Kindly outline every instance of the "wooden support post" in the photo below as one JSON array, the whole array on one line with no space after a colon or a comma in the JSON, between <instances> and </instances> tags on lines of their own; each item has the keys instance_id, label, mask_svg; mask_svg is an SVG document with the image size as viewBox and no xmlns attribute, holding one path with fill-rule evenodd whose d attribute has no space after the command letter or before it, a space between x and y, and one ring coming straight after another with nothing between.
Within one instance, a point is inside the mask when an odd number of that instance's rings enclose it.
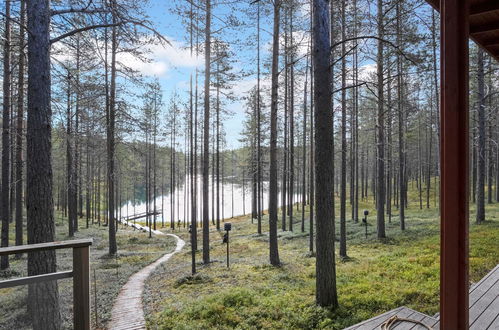
<instances>
[{"instance_id":1,"label":"wooden support post","mask_svg":"<svg viewBox=\"0 0 499 330\"><path fill-rule=\"evenodd\" d=\"M74 306L73 310L74 314L74 329L79 330L90 330L90 299L89 276L89 246L76 248L73 249L73 274Z\"/></svg>"},{"instance_id":2,"label":"wooden support post","mask_svg":"<svg viewBox=\"0 0 499 330\"><path fill-rule=\"evenodd\" d=\"M441 191L441 266L440 309L441 329L447 330L468 330L469 318L469 300L468 296L469 282L468 265L469 199L469 102L469 0L440 0L441 16Z\"/></svg>"}]
</instances>

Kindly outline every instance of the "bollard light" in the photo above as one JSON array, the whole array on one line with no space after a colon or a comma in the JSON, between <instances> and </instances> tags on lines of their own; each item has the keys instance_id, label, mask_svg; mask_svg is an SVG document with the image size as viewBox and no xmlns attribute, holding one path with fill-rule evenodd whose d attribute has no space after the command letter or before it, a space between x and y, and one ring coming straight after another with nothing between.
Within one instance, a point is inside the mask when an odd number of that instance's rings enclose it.
<instances>
[{"instance_id":1,"label":"bollard light","mask_svg":"<svg viewBox=\"0 0 499 330\"><path fill-rule=\"evenodd\" d=\"M229 268L229 233L231 230L231 223L225 223L224 225L224 229L226 232L225 236L224 234L223 242L227 244L227 268Z\"/></svg>"},{"instance_id":2,"label":"bollard light","mask_svg":"<svg viewBox=\"0 0 499 330\"><path fill-rule=\"evenodd\" d=\"M368 210L364 210L364 218L362 220L365 226L365 236L366 240L368 236L367 225L368 225L367 220L367 216L369 215L369 211Z\"/></svg>"}]
</instances>

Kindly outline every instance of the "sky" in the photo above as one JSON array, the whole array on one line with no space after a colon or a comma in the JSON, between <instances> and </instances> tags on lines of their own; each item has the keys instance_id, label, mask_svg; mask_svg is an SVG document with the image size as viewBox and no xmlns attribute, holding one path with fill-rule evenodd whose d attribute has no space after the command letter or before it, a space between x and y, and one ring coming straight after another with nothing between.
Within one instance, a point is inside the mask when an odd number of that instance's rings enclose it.
<instances>
[{"instance_id":1,"label":"sky","mask_svg":"<svg viewBox=\"0 0 499 330\"><path fill-rule=\"evenodd\" d=\"M155 28L169 41L171 45L153 45L149 47L150 52L148 56L151 61L146 63L132 57L121 58L120 61L137 70L146 78L158 79L163 91L163 103L167 106L172 95L176 92L182 97L186 98L189 88L190 74L195 72L196 68L204 69L204 55L200 54L199 58L191 57L187 41L187 31L180 18L171 11L176 1L151 0L146 11ZM226 108L232 114L224 122L226 133L227 147L230 149L242 146L239 141L245 118L244 111L244 99L227 103ZM243 69L251 65L256 68L255 50L251 48L252 53L238 49L234 65L235 69ZM233 93L241 99L255 84L257 79L253 76L249 76L236 83L232 88ZM244 27L238 37L246 38L254 31L254 27ZM214 8L214 16L224 19L226 15L221 8ZM213 30L220 26L220 20L213 18ZM262 36L262 45L270 40L268 33L266 37ZM201 71L199 82L201 91L204 83ZM267 55L268 49L262 46L262 58ZM232 38L231 33L224 33L224 37ZM238 14L238 18L242 18L242 14ZM199 42L204 42L203 36Z\"/></svg>"},{"instance_id":2,"label":"sky","mask_svg":"<svg viewBox=\"0 0 499 330\"><path fill-rule=\"evenodd\" d=\"M154 26L171 44L166 46L154 45L150 46L149 63L144 63L132 57L119 59L152 80L157 78L163 90L163 103L167 106L172 95L176 92L186 101L189 88L190 75L198 68L202 70L204 66L204 55L200 54L199 58L192 57L187 47L187 29L182 23L182 19L171 11L177 3L188 3L184 0L149 0L146 10ZM242 146L239 141L245 118L243 97L248 95L248 91L256 85L256 46L247 44L248 40L256 41L256 17L251 17L240 12L227 10L228 6L215 6L213 10L213 16L212 30L218 30L224 24L220 22L227 19L228 15L232 14L247 25L236 29L232 28L226 29L215 35L230 43L232 50L235 54L233 65L236 71L254 71L239 80L232 86L232 92L240 99L226 103L226 108L231 114L224 122L226 134L227 148L231 149ZM262 63L261 68L264 80L262 84L264 88L270 85L269 77L265 74L269 71L268 62L270 60L271 50L272 12L262 12L261 33L261 55ZM296 26L295 39L301 41L297 57L301 58L302 66L308 45L309 33L304 32L304 27ZM376 63L371 59L362 59L360 71L361 79L368 76L376 71ZM297 16L309 17L308 6L304 6L298 9ZM236 1L240 9L249 8L250 0ZM299 90L303 87L304 81L301 76L295 79ZM200 94L203 86L202 71L199 73ZM427 11L430 7L425 5L422 9L417 9L418 14L422 10ZM300 101L301 93L296 98L297 108ZM372 48L369 43L363 45L362 48ZM204 43L204 36L200 36L200 43ZM375 31L363 31L368 35ZM373 49L363 49L369 53ZM251 9L256 12L255 4Z\"/></svg>"}]
</instances>

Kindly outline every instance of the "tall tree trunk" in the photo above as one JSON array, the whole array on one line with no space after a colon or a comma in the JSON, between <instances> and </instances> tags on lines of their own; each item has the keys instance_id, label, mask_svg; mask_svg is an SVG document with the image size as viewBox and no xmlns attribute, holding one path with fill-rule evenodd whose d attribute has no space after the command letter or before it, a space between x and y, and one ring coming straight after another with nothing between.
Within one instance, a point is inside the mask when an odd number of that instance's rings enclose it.
<instances>
[{"instance_id":1,"label":"tall tree trunk","mask_svg":"<svg viewBox=\"0 0 499 330\"><path fill-rule=\"evenodd\" d=\"M359 207L359 137L358 131L359 123L358 115L359 103L359 87L354 87L354 130L353 128L354 148L353 152L354 154L354 166L353 164L354 169L353 173L354 177L354 189L353 216L354 223L358 223ZM353 82L354 86L358 85L359 78L358 65L358 42L354 40L353 67ZM358 35L358 13L357 0L353 0L354 22L353 32L355 39Z\"/></svg>"},{"instance_id":2,"label":"tall tree trunk","mask_svg":"<svg viewBox=\"0 0 499 330\"><path fill-rule=\"evenodd\" d=\"M262 153L261 148L261 106L260 83L261 85L260 76L261 76L260 71L260 26L261 14L260 1L258 1L257 6L258 6L257 11L257 223L257 230L258 234L262 235L262 230L261 226L262 218L261 220L263 209L262 201L263 195L262 191L263 187L262 185L261 156Z\"/></svg>"},{"instance_id":3,"label":"tall tree trunk","mask_svg":"<svg viewBox=\"0 0 499 330\"><path fill-rule=\"evenodd\" d=\"M307 56L305 71L304 93L303 104L303 120L302 143L302 186L301 225L301 232L305 232L305 211L307 199L307 191L306 187L307 173L307 157L306 159L307 151L307 108L308 96L307 96L309 61L309 57ZM313 245L311 249L313 251Z\"/></svg>"},{"instance_id":4,"label":"tall tree trunk","mask_svg":"<svg viewBox=\"0 0 499 330\"><path fill-rule=\"evenodd\" d=\"M117 42L117 28L112 26L111 49L111 73L110 84L109 105L108 114L107 137L107 155L108 179L108 215L109 249L109 255L115 255L117 251L116 233L115 224L115 190L114 186L115 178L115 128L116 106L116 64ZM111 4L113 12L112 19L114 25L117 21L115 10L116 10L116 0L112 0Z\"/></svg>"},{"instance_id":5,"label":"tall tree trunk","mask_svg":"<svg viewBox=\"0 0 499 330\"><path fill-rule=\"evenodd\" d=\"M287 177L288 167L287 169L288 161L288 155L287 144L288 140L289 106L289 74L288 59L289 55L288 44L288 17L289 9L286 3L283 3L284 15L284 86L284 113L283 128L284 134L282 152L282 169L281 198L282 230L287 231L287 219L286 215L287 209L287 185L288 181Z\"/></svg>"},{"instance_id":6,"label":"tall tree trunk","mask_svg":"<svg viewBox=\"0 0 499 330\"><path fill-rule=\"evenodd\" d=\"M488 119L487 132L487 159L488 157L487 166L487 203L489 204L493 203L492 193L493 191L493 168L494 164L493 145L494 144L493 137L493 119L494 117L492 113L493 106L492 99L489 95L488 100L488 110L487 115ZM492 67L491 63L493 59L489 58L488 67L488 77L487 81L489 86L493 86L492 75Z\"/></svg>"},{"instance_id":7,"label":"tall tree trunk","mask_svg":"<svg viewBox=\"0 0 499 330\"><path fill-rule=\"evenodd\" d=\"M378 93L377 122L377 160L376 193L377 225L377 235L379 239L386 238L385 227L385 159L384 154L385 144L384 127L385 123L384 94L384 47L383 43L380 39L378 42L377 59L377 75ZM384 36L383 19L383 0L378 0L378 12L377 17L378 31L378 35L381 40Z\"/></svg>"},{"instance_id":8,"label":"tall tree trunk","mask_svg":"<svg viewBox=\"0 0 499 330\"><path fill-rule=\"evenodd\" d=\"M294 129L294 108L295 104L294 99L294 87L295 83L294 72L294 53L295 53L293 37L293 25L294 5L292 1L289 6L290 26L290 64L289 62L290 70L290 85L289 92L290 96L289 117L289 142L288 140L289 148L289 177L288 206L289 226L289 230L293 232L293 214L295 174L294 137L295 132Z\"/></svg>"},{"instance_id":9,"label":"tall tree trunk","mask_svg":"<svg viewBox=\"0 0 499 330\"><path fill-rule=\"evenodd\" d=\"M392 79L390 61L390 57L389 55L386 62L388 67L388 74L387 81L388 79L387 90L387 112L386 110L387 118L387 122L386 126L387 130L387 137L386 152L387 156L386 163L386 213L388 217L388 222L391 223L392 219L392 210L391 206L392 190L391 192L392 185L391 185L393 173L392 164L392 143L393 145L392 136L392 98L391 87Z\"/></svg>"},{"instance_id":10,"label":"tall tree trunk","mask_svg":"<svg viewBox=\"0 0 499 330\"><path fill-rule=\"evenodd\" d=\"M270 167L269 174L270 178L269 187L269 245L270 263L274 266L280 266L277 233L278 208L277 201L278 197L277 170L277 123L278 101L279 49L280 8L281 4L281 0L274 0L273 36L272 47L271 101L270 136Z\"/></svg>"},{"instance_id":11,"label":"tall tree trunk","mask_svg":"<svg viewBox=\"0 0 499 330\"><path fill-rule=\"evenodd\" d=\"M50 0L32 0L27 2L28 42L28 91L27 146L27 183L26 196L28 244L48 242L54 241L55 235L52 188L53 178L51 156L52 151L51 136L52 123L51 118L50 49ZM59 307L58 285L56 281L49 281L30 285L28 291L29 308L32 318L32 325L35 330L41 329L48 330L61 328L61 319ZM56 256L55 251L28 253L28 276L56 272Z\"/></svg>"},{"instance_id":12,"label":"tall tree trunk","mask_svg":"<svg viewBox=\"0 0 499 330\"><path fill-rule=\"evenodd\" d=\"M310 128L309 169L309 182L310 180L309 189L309 203L310 207L309 226L309 251L313 253L314 249L314 232L315 224L314 220L315 202L315 165L314 161L315 157L314 140L315 136L314 135L315 126L314 128L314 92L313 59L311 59L310 74ZM312 1L310 5L311 9L311 28L313 25L313 9L314 5ZM312 57L312 50L314 49L313 40L311 41L310 52Z\"/></svg>"},{"instance_id":13,"label":"tall tree trunk","mask_svg":"<svg viewBox=\"0 0 499 330\"><path fill-rule=\"evenodd\" d=\"M157 107L157 93L155 90L154 99L154 107L153 112L154 110L153 118L154 122L153 133L153 158L152 162L153 168L153 187L152 185L153 193L153 220L154 230L156 230L157 229L156 224L156 218L157 218L156 214L157 210L156 199L156 171L157 167L156 162L156 146L157 124L157 116L158 112Z\"/></svg>"},{"instance_id":14,"label":"tall tree trunk","mask_svg":"<svg viewBox=\"0 0 499 330\"><path fill-rule=\"evenodd\" d=\"M11 30L10 12L11 0L5 0L5 23L3 57L3 112L2 135L2 174L1 197L1 218L2 223L1 236L1 247L7 247L9 244L9 225L11 216L10 209L10 127L11 87ZM9 257L5 255L0 257L0 269L3 270L9 268Z\"/></svg>"},{"instance_id":15,"label":"tall tree trunk","mask_svg":"<svg viewBox=\"0 0 499 330\"><path fill-rule=\"evenodd\" d=\"M190 188L191 192L190 198L191 202L190 236L191 248L191 272L194 276L196 272L196 260L197 238L197 225L196 210L197 198L196 193L197 177L195 171L194 155L196 151L194 147L195 146L194 137L194 126L193 128L194 119L193 84L193 76L191 72L190 78L189 99L189 119L190 159L190 166L189 171L191 182ZM194 24L193 20L194 16L192 1L191 3L190 8L190 23L189 28L190 36L190 56L193 57L193 38ZM197 67L196 69L196 80L197 78Z\"/></svg>"},{"instance_id":16,"label":"tall tree trunk","mask_svg":"<svg viewBox=\"0 0 499 330\"><path fill-rule=\"evenodd\" d=\"M399 210L400 226L401 230L405 230L405 207L406 203L405 198L405 171L406 173L405 164L404 117L405 107L404 103L402 69L403 69L401 56L398 53L397 58L397 72L398 104L398 121L399 167L398 171L399 177L398 176L399 188ZM401 24L400 19L400 15L397 15L397 43L400 48L401 44L400 27ZM397 13L400 11L399 4L397 4Z\"/></svg>"},{"instance_id":17,"label":"tall tree trunk","mask_svg":"<svg viewBox=\"0 0 499 330\"><path fill-rule=\"evenodd\" d=\"M24 125L24 86L25 64L25 54L24 50L25 40L25 29L26 19L25 15L26 7L26 0L21 0L20 7L20 23L19 38L21 47L20 49L18 63L18 91L17 110L16 145L16 196L15 213L16 235L16 245L23 245L23 186L23 147ZM16 255L16 257L20 257L22 255Z\"/></svg>"},{"instance_id":18,"label":"tall tree trunk","mask_svg":"<svg viewBox=\"0 0 499 330\"><path fill-rule=\"evenodd\" d=\"M76 192L77 194L75 179L73 144L72 119L71 88L71 74L68 68L67 77L67 89L66 132L66 167L67 189L68 211L68 234L70 238L74 236L77 213L77 207L76 203L77 199Z\"/></svg>"},{"instance_id":19,"label":"tall tree trunk","mask_svg":"<svg viewBox=\"0 0 499 330\"><path fill-rule=\"evenodd\" d=\"M206 265L210 262L209 239L209 132L210 110L210 82L211 72L210 68L211 52L211 0L206 0L206 16L205 39L205 71L204 94L204 131L203 166L203 261Z\"/></svg>"},{"instance_id":20,"label":"tall tree trunk","mask_svg":"<svg viewBox=\"0 0 499 330\"><path fill-rule=\"evenodd\" d=\"M484 61L484 51L479 47L478 54L477 72L478 92L478 126L477 130L478 134L477 167L476 203L476 222L479 224L485 221L485 184L486 166L485 162L486 158L486 133L485 122L486 118L485 107L485 102Z\"/></svg>"},{"instance_id":21,"label":"tall tree trunk","mask_svg":"<svg viewBox=\"0 0 499 330\"><path fill-rule=\"evenodd\" d=\"M73 173L75 189L75 194L74 201L77 214L74 220L74 232L78 231L79 224L78 223L78 217L82 217L82 202L81 167L82 169L81 163L79 145L79 131L80 109L80 68L81 64L80 45L80 39L79 35L76 35L76 59L75 78L74 76L75 84L75 124L73 138L74 136L74 155L73 160L74 164L73 169Z\"/></svg>"},{"instance_id":22,"label":"tall tree trunk","mask_svg":"<svg viewBox=\"0 0 499 330\"><path fill-rule=\"evenodd\" d=\"M316 301L318 305L336 308L338 305L334 248L334 234L333 191L333 181L334 171L332 167L333 159L333 119L332 104L330 52L331 47L329 29L329 15L328 6L329 0L314 0L313 17L313 51L315 122L315 173L320 174L315 176L316 196L316 222L317 232L316 247L317 251L316 266Z\"/></svg>"},{"instance_id":23,"label":"tall tree trunk","mask_svg":"<svg viewBox=\"0 0 499 330\"><path fill-rule=\"evenodd\" d=\"M341 82L342 86L341 95L341 156L340 201L340 241L339 254L341 258L347 258L346 231L346 192L347 168L346 160L347 156L346 119L347 115L346 92L346 46L344 41L341 47L341 54L342 58L341 65ZM345 0L342 0L341 15L341 32L342 40L345 40L346 36L346 17L345 13L346 9L346 5Z\"/></svg>"}]
</instances>

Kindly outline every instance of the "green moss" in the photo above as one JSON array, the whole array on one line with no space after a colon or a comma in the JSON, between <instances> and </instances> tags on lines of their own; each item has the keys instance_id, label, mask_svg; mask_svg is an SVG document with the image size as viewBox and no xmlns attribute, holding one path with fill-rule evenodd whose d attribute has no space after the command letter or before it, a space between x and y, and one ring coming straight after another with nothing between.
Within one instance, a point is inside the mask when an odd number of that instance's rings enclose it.
<instances>
[{"instance_id":1,"label":"green moss","mask_svg":"<svg viewBox=\"0 0 499 330\"><path fill-rule=\"evenodd\" d=\"M333 311L315 306L315 257L308 252L308 232L302 233L300 229L301 217L295 217L295 232L279 232L279 251L283 266L277 268L270 266L268 260L268 224L266 219L262 222L264 235L256 235L256 220L253 225L248 217L241 217L231 220L234 229L231 235L231 269L225 267L225 245L211 244L211 260L220 260L207 266L198 263L198 276L190 277L190 251L187 245L184 252L174 256L168 269L156 271L146 285L148 323L151 328L174 329L341 329L397 307L404 305L430 315L438 312L439 296L439 214L436 208L432 189L431 209L419 209L419 194L415 191L410 192L405 231L400 230L398 212L394 206L391 224L387 221L387 239L380 242L376 239L375 213L372 199L361 202L360 209L370 209L367 240L364 226L347 219L348 245L349 260L337 260L337 281L340 307ZM496 246L499 235L499 221L488 221L481 225L475 225L471 220L470 233L470 279L475 283L499 262L499 251ZM487 219L495 219L499 214L499 204L487 205ZM219 242L219 234L214 229L211 233L213 242ZM189 237L187 233L181 232L185 240ZM304 227L308 230L309 224L307 219Z\"/></svg>"}]
</instances>

